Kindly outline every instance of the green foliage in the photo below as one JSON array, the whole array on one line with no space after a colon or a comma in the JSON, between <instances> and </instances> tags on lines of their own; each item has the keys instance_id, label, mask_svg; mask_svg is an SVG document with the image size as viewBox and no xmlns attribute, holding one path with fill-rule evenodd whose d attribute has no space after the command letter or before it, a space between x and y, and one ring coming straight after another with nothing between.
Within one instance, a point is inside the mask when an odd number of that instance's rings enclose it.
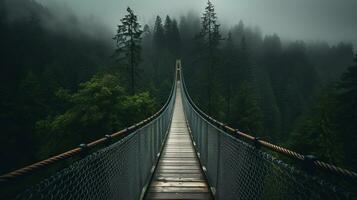
<instances>
[{"instance_id":1,"label":"green foliage","mask_svg":"<svg viewBox=\"0 0 357 200\"><path fill-rule=\"evenodd\" d=\"M161 49L165 48L165 31L163 25L162 20L160 16L157 16L156 19L154 27L154 35L153 39L154 47L156 51L163 50Z\"/></svg>"},{"instance_id":2,"label":"green foliage","mask_svg":"<svg viewBox=\"0 0 357 200\"><path fill-rule=\"evenodd\" d=\"M342 75L341 79L336 86L329 86L327 90L323 90L320 95L311 111L300 125L294 132L290 141L293 148L304 153L314 154L319 156L321 159L341 165L345 166L352 169L357 166L357 161L353 153L357 151L355 143L357 137L354 131L357 129L357 117L356 113L357 107L357 64L349 67L347 72Z\"/></svg>"},{"instance_id":3,"label":"green foliage","mask_svg":"<svg viewBox=\"0 0 357 200\"><path fill-rule=\"evenodd\" d=\"M62 90L58 91L57 94L66 99L71 105L65 112L41 121L37 122L37 131L45 141L49 141L42 151L47 154L56 153L63 149L72 147L82 142L88 142L118 130L139 121L152 114L155 109L155 102L148 92L138 93L132 96L127 95L124 88L120 84L120 79L115 75L105 74L95 76L90 80L81 84L79 89L76 93L70 94ZM63 142L57 142L60 138Z\"/></svg>"},{"instance_id":4,"label":"green foliage","mask_svg":"<svg viewBox=\"0 0 357 200\"><path fill-rule=\"evenodd\" d=\"M30 10L29 14L12 21L7 20L8 11L0 0L0 95L0 123L2 132L0 139L7 142L0 147L0 160L7 160L0 168L0 172L4 172L60 152L130 125L148 116L165 101L171 88L174 69L174 60L182 56L184 76L190 93L197 105L214 117L253 135L257 135L279 144L287 144L295 150L348 166L356 167L356 119L357 101L356 64L350 67L341 80L338 87L330 86L325 90L320 90L339 77L353 61L353 50L351 45L343 43L333 46L326 43L282 42L277 34L262 37L259 29L245 25L242 21L229 30L222 29L218 23L213 4L209 0L201 18L193 12L181 17L178 25L176 20L167 16L163 25L162 19L158 15L154 25L145 25L143 32L136 16L130 8L118 27L118 32L114 38L117 46L114 56L120 69L116 68L112 74L103 73L111 63L107 61L113 49L107 43L82 33L77 29L73 29L74 35L58 31L49 30L44 24L43 18L50 19L55 18L48 10L34 1L20 0ZM227 40L223 42L221 34L229 32Z\"/></svg>"},{"instance_id":5,"label":"green foliage","mask_svg":"<svg viewBox=\"0 0 357 200\"><path fill-rule=\"evenodd\" d=\"M294 131L291 138L289 140L291 144L289 145L295 150L304 154L310 154L319 156L320 159L338 164L341 164L343 152L342 151L342 147L341 138L335 122L336 116L337 107L336 92L332 86L324 91L322 91L318 100L310 112L300 125Z\"/></svg>"},{"instance_id":6,"label":"green foliage","mask_svg":"<svg viewBox=\"0 0 357 200\"><path fill-rule=\"evenodd\" d=\"M337 95L338 107L336 122L338 125L338 129L341 133L340 137L342 138L343 144L343 149L345 157L344 161L347 165L352 167L352 169L357 167L357 159L354 152L357 152L357 147L355 142L357 141L357 136L356 132L357 128L357 54L354 60L355 61L354 65L348 67L347 71L343 74L339 85L338 86L340 93Z\"/></svg>"},{"instance_id":7,"label":"green foliage","mask_svg":"<svg viewBox=\"0 0 357 200\"><path fill-rule=\"evenodd\" d=\"M164 29L165 27L165 37L167 45L167 47L170 53L171 54L175 57L173 58L179 58L181 49L181 39L179 31L178 26L176 19L171 20L171 19L168 15L165 20Z\"/></svg>"},{"instance_id":8,"label":"green foliage","mask_svg":"<svg viewBox=\"0 0 357 200\"><path fill-rule=\"evenodd\" d=\"M143 32L141 29L141 25L137 22L137 17L129 7L127 9L128 14L121 20L122 25L118 25L117 33L113 39L115 40L116 44L116 48L114 56L115 56L116 62L121 64L125 66L126 68L125 72L130 81L130 88L131 94L135 94L135 78L138 72L136 68L141 60L141 40L142 40L141 36Z\"/></svg>"},{"instance_id":9,"label":"green foliage","mask_svg":"<svg viewBox=\"0 0 357 200\"><path fill-rule=\"evenodd\" d=\"M260 135L263 131L264 127L263 126L263 115L261 110L259 104L257 97L254 93L254 88L247 82L243 82L238 90L238 93L234 96L233 101L234 106L233 107L233 124L242 131L249 133L253 133L256 135Z\"/></svg>"},{"instance_id":10,"label":"green foliage","mask_svg":"<svg viewBox=\"0 0 357 200\"><path fill-rule=\"evenodd\" d=\"M350 62L353 51L350 45L342 43L335 46L323 45L299 41L283 43L276 34L263 37L259 29L243 25L242 21L231 29L225 30L229 35L221 47L219 27L213 5L209 0L201 20L201 31L192 27L199 18L190 14L188 18L182 17L180 31L185 39L183 43L184 55L184 73L189 92L198 106L212 116L216 118L253 135L257 135L274 143L287 145L291 148L309 154L314 154L321 158L335 163L356 166L356 161L351 153L356 151L355 147L356 135L352 130L356 130L356 96L354 95L357 83L354 79L354 73L353 68L345 75L339 88L330 88L331 91L320 89L324 88L338 77ZM195 38L195 46L185 41L193 38L192 29L199 33Z\"/></svg>"},{"instance_id":11,"label":"green foliage","mask_svg":"<svg viewBox=\"0 0 357 200\"><path fill-rule=\"evenodd\" d=\"M199 33L195 36L196 42L196 54L198 57L197 67L199 68L196 72L202 73L202 81L206 83L203 89L207 92L202 98L207 99L207 103L205 106L209 114L213 114L214 104L215 100L217 100L215 93L214 88L218 88L216 84L216 74L219 56L219 46L221 38L219 28L220 26L217 21L217 16L215 12L214 6L209 0L202 17L201 25L201 29Z\"/></svg>"},{"instance_id":12,"label":"green foliage","mask_svg":"<svg viewBox=\"0 0 357 200\"><path fill-rule=\"evenodd\" d=\"M125 115L131 117L124 117L126 118L121 120L127 125L127 126L132 124L138 122L138 120L143 119L148 116L152 115L155 110L156 106L155 105L155 100L153 97L152 98L148 92L143 92L137 94L133 96L127 96L123 101L121 107L124 111Z\"/></svg>"},{"instance_id":13,"label":"green foliage","mask_svg":"<svg viewBox=\"0 0 357 200\"><path fill-rule=\"evenodd\" d=\"M214 6L212 2L208 1L204 13L203 13L201 25L202 25L201 30L199 33L196 37L203 40L203 45L208 48L209 54L210 56L214 56L214 54L218 47L221 37L219 30L220 25L217 22L217 16L215 12Z\"/></svg>"}]
</instances>

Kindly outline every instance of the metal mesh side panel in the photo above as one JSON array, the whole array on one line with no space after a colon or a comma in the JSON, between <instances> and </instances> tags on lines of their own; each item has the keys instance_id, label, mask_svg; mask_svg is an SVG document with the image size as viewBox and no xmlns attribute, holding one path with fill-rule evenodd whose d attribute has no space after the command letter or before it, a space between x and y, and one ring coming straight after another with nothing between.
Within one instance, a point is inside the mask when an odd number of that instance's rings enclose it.
<instances>
[{"instance_id":1,"label":"metal mesh side panel","mask_svg":"<svg viewBox=\"0 0 357 200\"><path fill-rule=\"evenodd\" d=\"M132 174L136 174L139 172L138 157L138 149L139 139L138 134L134 134L119 142L97 152L73 164L60 172L37 185L18 195L17 199L102 199L118 199L117 196L120 199L127 199L133 197L137 199L140 194L136 193L140 186L138 176L129 176Z\"/></svg>"},{"instance_id":2,"label":"metal mesh side panel","mask_svg":"<svg viewBox=\"0 0 357 200\"><path fill-rule=\"evenodd\" d=\"M231 135L219 129L203 118L195 111L189 103L183 91L183 99L185 114L192 131L192 136L196 144L196 148L200 155L200 163L207 169L206 174L209 183L215 198L227 200L234 199L308 199L356 199L355 194L348 193L344 191L339 187L328 183L320 178L312 176L287 164L266 152Z\"/></svg>"},{"instance_id":3,"label":"metal mesh side panel","mask_svg":"<svg viewBox=\"0 0 357 200\"><path fill-rule=\"evenodd\" d=\"M47 200L75 200L82 199L84 200L139 199L143 189L147 185L150 180L153 168L157 161L159 152L164 142L166 134L171 122L176 90L174 88L174 94L171 99L169 104L163 113L157 118L148 124L115 143L96 152L91 154L35 185L18 194L14 199Z\"/></svg>"}]
</instances>

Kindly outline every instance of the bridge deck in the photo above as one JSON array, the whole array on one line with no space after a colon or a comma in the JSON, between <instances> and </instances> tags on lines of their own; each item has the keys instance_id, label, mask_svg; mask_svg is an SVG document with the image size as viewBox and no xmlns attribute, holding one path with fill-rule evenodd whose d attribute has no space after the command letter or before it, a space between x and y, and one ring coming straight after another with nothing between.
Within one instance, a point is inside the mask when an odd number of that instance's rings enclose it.
<instances>
[{"instance_id":1,"label":"bridge deck","mask_svg":"<svg viewBox=\"0 0 357 200\"><path fill-rule=\"evenodd\" d=\"M152 181L146 195L146 199L211 199L210 191L200 167L200 165L194 149L192 143L185 121L185 118L182 103L180 87L180 83L178 81L177 88L176 100L174 109L172 122L166 143L163 150Z\"/></svg>"}]
</instances>

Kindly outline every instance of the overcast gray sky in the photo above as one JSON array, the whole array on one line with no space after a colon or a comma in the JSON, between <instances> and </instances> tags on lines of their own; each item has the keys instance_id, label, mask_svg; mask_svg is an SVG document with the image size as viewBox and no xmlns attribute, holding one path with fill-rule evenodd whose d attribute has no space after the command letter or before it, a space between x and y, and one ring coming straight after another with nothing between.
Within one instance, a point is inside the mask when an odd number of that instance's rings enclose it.
<instances>
[{"instance_id":1,"label":"overcast gray sky","mask_svg":"<svg viewBox=\"0 0 357 200\"><path fill-rule=\"evenodd\" d=\"M354 43L356 48L357 40L357 0L212 0L216 7L220 23L231 26L237 23L241 19L248 25L259 26L265 34L277 33L283 38L287 39L320 40L325 40L334 43L341 41L345 41ZM37 0L46 5L54 3L58 5L68 7L74 11L77 15L87 17L93 15L99 19L114 30L119 20L125 13L126 6L130 6L139 16L141 21L145 23L151 22L157 14L164 16L167 14L176 17L182 14L186 14L189 10L193 10L202 13L207 1L205 0Z\"/></svg>"}]
</instances>

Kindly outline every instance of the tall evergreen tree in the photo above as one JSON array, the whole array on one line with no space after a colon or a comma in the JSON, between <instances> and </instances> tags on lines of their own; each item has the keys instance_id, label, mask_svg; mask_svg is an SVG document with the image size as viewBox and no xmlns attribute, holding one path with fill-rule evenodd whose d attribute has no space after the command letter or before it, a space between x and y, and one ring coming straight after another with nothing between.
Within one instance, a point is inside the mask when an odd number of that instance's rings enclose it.
<instances>
[{"instance_id":1,"label":"tall evergreen tree","mask_svg":"<svg viewBox=\"0 0 357 200\"><path fill-rule=\"evenodd\" d=\"M165 32L161 17L157 16L156 18L154 27L153 32L153 63L152 61L154 72L155 82L155 86L158 87L163 78L162 76L163 68L163 57L164 49L166 48L165 37Z\"/></svg>"},{"instance_id":2,"label":"tall evergreen tree","mask_svg":"<svg viewBox=\"0 0 357 200\"><path fill-rule=\"evenodd\" d=\"M129 7L127 9L128 14L121 20L122 25L118 25L117 33L113 39L116 41L116 45L117 47L115 51L115 56L117 61L123 61L127 68L127 71L130 76L130 90L132 94L135 94L135 83L136 69L141 59L140 55L141 53L141 37L142 33L141 26L137 21L137 17Z\"/></svg>"},{"instance_id":3,"label":"tall evergreen tree","mask_svg":"<svg viewBox=\"0 0 357 200\"><path fill-rule=\"evenodd\" d=\"M165 35L167 36L171 34L172 26L172 21L169 15L167 15L165 20L164 27L165 31Z\"/></svg>"},{"instance_id":4,"label":"tall evergreen tree","mask_svg":"<svg viewBox=\"0 0 357 200\"><path fill-rule=\"evenodd\" d=\"M240 47L238 50L238 57L239 57L238 61L240 72L240 78L241 80L245 80L249 82L253 82L253 74L249 52L245 37L243 36L240 43Z\"/></svg>"},{"instance_id":5,"label":"tall evergreen tree","mask_svg":"<svg viewBox=\"0 0 357 200\"><path fill-rule=\"evenodd\" d=\"M238 127L240 130L256 135L261 136L264 129L263 125L263 114L260 107L259 108L259 103L256 95L253 91L256 89L250 85L252 84L245 81L240 85L237 93L234 98L234 105L233 110L235 114L233 116L234 127Z\"/></svg>"},{"instance_id":6,"label":"tall evergreen tree","mask_svg":"<svg viewBox=\"0 0 357 200\"><path fill-rule=\"evenodd\" d=\"M163 26L161 17L159 16L157 16L155 22L155 24L153 34L154 36L153 41L155 50L157 51L161 49L165 46L165 31Z\"/></svg>"},{"instance_id":7,"label":"tall evergreen tree","mask_svg":"<svg viewBox=\"0 0 357 200\"><path fill-rule=\"evenodd\" d=\"M152 32L150 26L146 24L143 29L142 44L143 47L145 48L145 47L149 49L153 48L152 47ZM143 50L144 52L146 51L144 50Z\"/></svg>"},{"instance_id":8,"label":"tall evergreen tree","mask_svg":"<svg viewBox=\"0 0 357 200\"><path fill-rule=\"evenodd\" d=\"M208 113L211 113L212 109L212 102L213 92L212 92L214 77L214 66L218 63L219 45L221 37L219 30L220 26L217 21L217 16L214 9L214 6L210 0L208 0L207 5L203 14L201 18L201 26L202 24L201 30L196 37L198 41L200 50L203 53L202 58L207 64L207 87L208 109Z\"/></svg>"},{"instance_id":9,"label":"tall evergreen tree","mask_svg":"<svg viewBox=\"0 0 357 200\"><path fill-rule=\"evenodd\" d=\"M337 122L339 129L342 133L340 137L343 138L345 158L345 162L350 166L354 168L357 167L357 159L355 155L357 148L355 144L357 137L356 131L357 129L357 54L354 60L355 64L351 66L347 69L347 72L342 75L341 81L338 86L342 91L337 97L338 102L339 104L339 108Z\"/></svg>"},{"instance_id":10,"label":"tall evergreen tree","mask_svg":"<svg viewBox=\"0 0 357 200\"><path fill-rule=\"evenodd\" d=\"M172 52L176 57L180 57L181 53L181 38L180 33L176 19L173 19L172 24L172 34L171 32L172 36L172 42L171 44Z\"/></svg>"},{"instance_id":11,"label":"tall evergreen tree","mask_svg":"<svg viewBox=\"0 0 357 200\"><path fill-rule=\"evenodd\" d=\"M221 78L223 82L224 92L227 94L225 95L226 101L226 118L228 118L224 121L230 122L229 118L231 117L232 99L234 91L235 92L234 88L237 83L235 82L237 78L237 59L236 52L237 54L237 49L234 43L231 32L229 32L228 35L226 42L225 40L225 45L223 49L224 59L224 65L225 69Z\"/></svg>"},{"instance_id":12,"label":"tall evergreen tree","mask_svg":"<svg viewBox=\"0 0 357 200\"><path fill-rule=\"evenodd\" d=\"M167 47L169 51L172 55L174 58L174 59L178 57L179 55L181 43L181 40L179 31L177 23L178 22L174 19L172 19L168 16L167 15L165 22L164 29L165 27L165 36Z\"/></svg>"},{"instance_id":13,"label":"tall evergreen tree","mask_svg":"<svg viewBox=\"0 0 357 200\"><path fill-rule=\"evenodd\" d=\"M240 20L238 24L233 27L232 32L232 36L234 40L237 44L240 44L245 33L244 34L245 28L244 24L242 20Z\"/></svg>"}]
</instances>

